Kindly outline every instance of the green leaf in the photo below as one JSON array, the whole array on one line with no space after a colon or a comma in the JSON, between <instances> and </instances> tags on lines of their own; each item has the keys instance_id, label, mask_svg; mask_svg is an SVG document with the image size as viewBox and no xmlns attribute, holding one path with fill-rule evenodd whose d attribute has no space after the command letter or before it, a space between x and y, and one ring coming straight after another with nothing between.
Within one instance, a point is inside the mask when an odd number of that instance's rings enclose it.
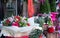
<instances>
[{"instance_id":1,"label":"green leaf","mask_svg":"<svg viewBox=\"0 0 60 38\"><path fill-rule=\"evenodd\" d=\"M51 26L52 24L52 22L50 18L49 17L48 24L49 25Z\"/></svg>"},{"instance_id":2,"label":"green leaf","mask_svg":"<svg viewBox=\"0 0 60 38\"><path fill-rule=\"evenodd\" d=\"M51 0L50 6L51 12L56 12L56 0Z\"/></svg>"},{"instance_id":3,"label":"green leaf","mask_svg":"<svg viewBox=\"0 0 60 38\"><path fill-rule=\"evenodd\" d=\"M47 14L51 11L49 1L47 0L45 0L44 4L41 3L40 6L40 12L44 14L44 13L48 13Z\"/></svg>"},{"instance_id":4,"label":"green leaf","mask_svg":"<svg viewBox=\"0 0 60 38\"><path fill-rule=\"evenodd\" d=\"M34 30L29 34L29 38L39 38L40 34L42 34L42 30L36 29Z\"/></svg>"}]
</instances>

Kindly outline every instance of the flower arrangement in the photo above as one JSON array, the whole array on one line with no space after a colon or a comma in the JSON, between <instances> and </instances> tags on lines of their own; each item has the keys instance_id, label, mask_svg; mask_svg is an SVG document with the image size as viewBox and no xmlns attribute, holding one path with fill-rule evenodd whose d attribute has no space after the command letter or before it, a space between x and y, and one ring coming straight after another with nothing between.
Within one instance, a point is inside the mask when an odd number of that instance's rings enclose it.
<instances>
[{"instance_id":1,"label":"flower arrangement","mask_svg":"<svg viewBox=\"0 0 60 38\"><path fill-rule=\"evenodd\" d=\"M8 18L7 18L2 21L4 27L5 26L14 26L21 27L26 26L30 26L30 24L28 22L28 18L19 16L13 16Z\"/></svg>"},{"instance_id":2,"label":"flower arrangement","mask_svg":"<svg viewBox=\"0 0 60 38\"><path fill-rule=\"evenodd\" d=\"M53 23L54 22L56 18L55 17L57 16L53 15L55 13L52 13L49 17L48 21L48 25L49 25L47 30L49 34L50 33L56 32L55 31L55 27Z\"/></svg>"}]
</instances>

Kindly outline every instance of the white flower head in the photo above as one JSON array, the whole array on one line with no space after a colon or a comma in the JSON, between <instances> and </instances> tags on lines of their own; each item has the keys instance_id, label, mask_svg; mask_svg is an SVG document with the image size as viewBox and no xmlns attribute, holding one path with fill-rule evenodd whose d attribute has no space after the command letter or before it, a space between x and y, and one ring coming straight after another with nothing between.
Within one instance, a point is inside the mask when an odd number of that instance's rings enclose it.
<instances>
[{"instance_id":1,"label":"white flower head","mask_svg":"<svg viewBox=\"0 0 60 38\"><path fill-rule=\"evenodd\" d=\"M10 17L7 19L11 22L13 22L14 18Z\"/></svg>"},{"instance_id":2,"label":"white flower head","mask_svg":"<svg viewBox=\"0 0 60 38\"><path fill-rule=\"evenodd\" d=\"M43 30L43 28L41 27L36 27L35 25L35 29Z\"/></svg>"},{"instance_id":3,"label":"white flower head","mask_svg":"<svg viewBox=\"0 0 60 38\"><path fill-rule=\"evenodd\" d=\"M4 19L5 22L7 19Z\"/></svg>"},{"instance_id":4,"label":"white flower head","mask_svg":"<svg viewBox=\"0 0 60 38\"><path fill-rule=\"evenodd\" d=\"M27 21L25 20L20 20L23 22L27 23Z\"/></svg>"}]
</instances>

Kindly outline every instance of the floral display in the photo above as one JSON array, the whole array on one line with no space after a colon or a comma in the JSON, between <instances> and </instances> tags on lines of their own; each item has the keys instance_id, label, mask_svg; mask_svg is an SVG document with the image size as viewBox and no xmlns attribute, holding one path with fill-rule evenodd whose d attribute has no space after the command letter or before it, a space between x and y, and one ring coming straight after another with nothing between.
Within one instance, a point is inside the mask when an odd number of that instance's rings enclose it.
<instances>
[{"instance_id":1,"label":"floral display","mask_svg":"<svg viewBox=\"0 0 60 38\"><path fill-rule=\"evenodd\" d=\"M49 33L54 33L55 31L55 26L53 25L53 21L55 21L56 17L55 19L56 15L54 18L53 14L52 17L50 14L48 21L48 26L49 24L47 31Z\"/></svg>"},{"instance_id":2,"label":"floral display","mask_svg":"<svg viewBox=\"0 0 60 38\"><path fill-rule=\"evenodd\" d=\"M51 16L50 14L51 18L51 20L54 21L57 19L56 17L58 13L56 12L51 12Z\"/></svg>"},{"instance_id":3,"label":"floral display","mask_svg":"<svg viewBox=\"0 0 60 38\"><path fill-rule=\"evenodd\" d=\"M7 18L2 21L4 26L14 26L21 27L26 26L30 26L30 24L28 22L28 18L19 16L15 16Z\"/></svg>"},{"instance_id":4,"label":"floral display","mask_svg":"<svg viewBox=\"0 0 60 38\"><path fill-rule=\"evenodd\" d=\"M59 7L58 7L59 10L56 10L56 0L19 0L19 1L16 0L15 2L14 0L10 0L6 2L6 4L4 4L3 9L2 9L5 13L4 13L4 18L3 18L4 20L1 23L0 25L4 25L2 26L2 30L0 30L1 31L2 38L6 37L5 38L53 38L54 37L54 38L57 38L58 35L58 32L60 34L60 22L57 19L58 19L58 16L57 16L58 13L57 12L60 11L60 4L58 4L59 5ZM14 16L11 16L11 15L14 15ZM8 17L7 19L6 17ZM15 9L15 8L17 8ZM5 9L7 9L5 10ZM19 16L19 15L21 15ZM36 15L38 15L36 16ZM5 0L6 1L6 0ZM1 2L2 3L2 2ZM4 10L3 9L4 9ZM9 13L9 14L8 13ZM2 15L1 15L2 16ZM16 16L15 16L16 15ZM5 19L4 19L5 18ZM60 19L59 19L60 20ZM0 20L1 21L1 20ZM58 21L58 22L57 22ZM56 36L56 37L55 37Z\"/></svg>"},{"instance_id":5,"label":"floral display","mask_svg":"<svg viewBox=\"0 0 60 38\"><path fill-rule=\"evenodd\" d=\"M3 21L3 25L8 26L9 25L10 27L12 23L7 19L6 19Z\"/></svg>"}]
</instances>

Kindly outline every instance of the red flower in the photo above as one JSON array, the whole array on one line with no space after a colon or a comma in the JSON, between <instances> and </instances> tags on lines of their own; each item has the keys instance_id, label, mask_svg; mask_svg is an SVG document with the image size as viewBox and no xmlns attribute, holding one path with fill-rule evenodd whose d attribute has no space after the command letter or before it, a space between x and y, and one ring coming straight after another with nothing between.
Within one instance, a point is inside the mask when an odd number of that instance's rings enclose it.
<instances>
[{"instance_id":1,"label":"red flower","mask_svg":"<svg viewBox=\"0 0 60 38\"><path fill-rule=\"evenodd\" d=\"M16 21L20 21L20 17L19 16L15 16L15 19L19 19Z\"/></svg>"},{"instance_id":2,"label":"red flower","mask_svg":"<svg viewBox=\"0 0 60 38\"><path fill-rule=\"evenodd\" d=\"M6 20L6 23L9 24L11 22L8 20Z\"/></svg>"},{"instance_id":3,"label":"red flower","mask_svg":"<svg viewBox=\"0 0 60 38\"><path fill-rule=\"evenodd\" d=\"M27 23L28 26L31 26L29 25L31 24Z\"/></svg>"},{"instance_id":4,"label":"red flower","mask_svg":"<svg viewBox=\"0 0 60 38\"><path fill-rule=\"evenodd\" d=\"M51 28L48 28L48 33L53 33L54 32L54 28L53 27L49 27Z\"/></svg>"}]
</instances>

